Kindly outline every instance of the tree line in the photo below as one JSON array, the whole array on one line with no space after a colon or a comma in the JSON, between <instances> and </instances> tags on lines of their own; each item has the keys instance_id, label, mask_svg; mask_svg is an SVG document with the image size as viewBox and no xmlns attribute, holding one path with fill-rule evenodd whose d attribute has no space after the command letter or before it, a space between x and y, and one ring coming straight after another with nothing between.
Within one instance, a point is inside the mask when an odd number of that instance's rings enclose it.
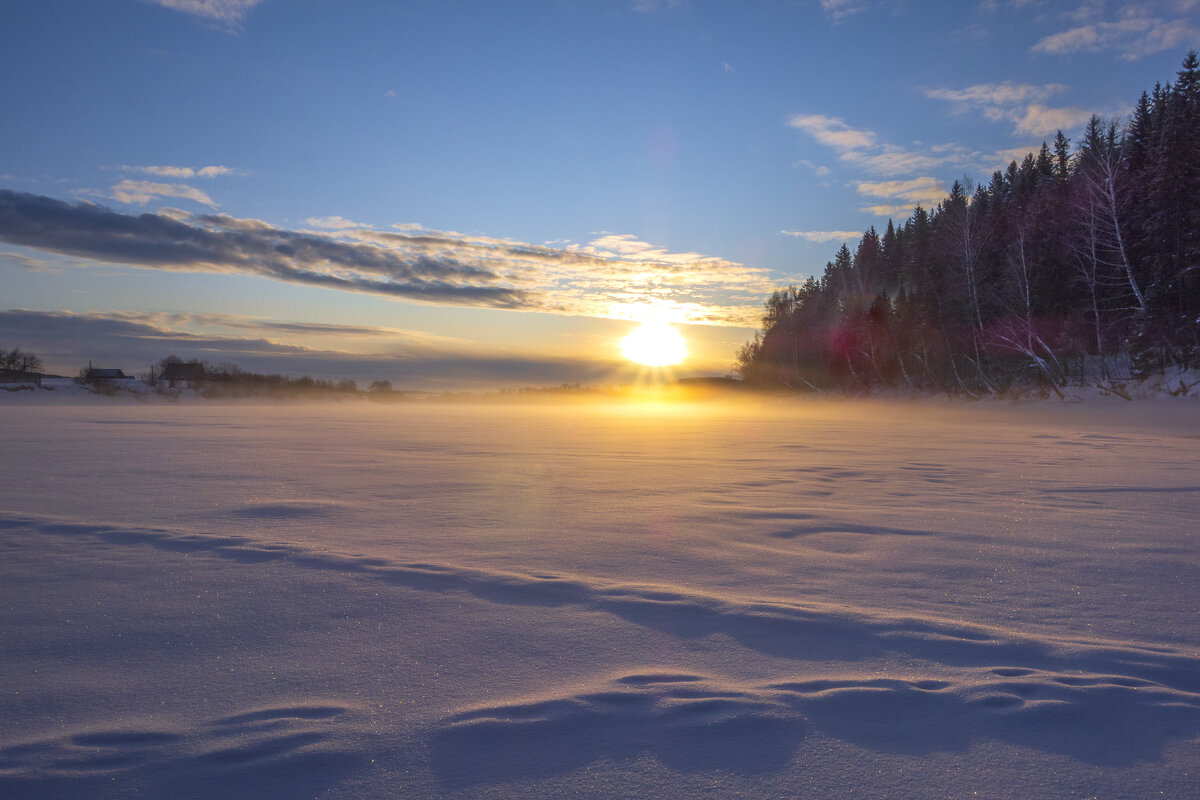
<instances>
[{"instance_id":1,"label":"tree line","mask_svg":"<svg viewBox=\"0 0 1200 800\"><path fill-rule=\"evenodd\" d=\"M302 394L356 394L360 391L357 382L351 379L333 380L307 376L291 377L278 374L266 374L245 370L233 362L215 363L207 361L188 362L175 355L169 355L151 366L148 371L129 378L155 387L168 374L171 367L181 365L200 367L199 373L191 372L187 382L210 396L244 396ZM35 353L17 348L8 349L0 348L0 372L7 373L6 377L38 375L43 368L43 360ZM98 377L90 365L80 369L74 380L80 384L89 385L94 389L113 388L106 377ZM389 380L373 380L365 391L375 399L400 396Z\"/></svg>"},{"instance_id":2,"label":"tree line","mask_svg":"<svg viewBox=\"0 0 1200 800\"><path fill-rule=\"evenodd\" d=\"M11 349L0 348L0 370L24 373L39 373L43 367L42 359L34 353L15 347Z\"/></svg>"},{"instance_id":3,"label":"tree line","mask_svg":"<svg viewBox=\"0 0 1200 800\"><path fill-rule=\"evenodd\" d=\"M1092 117L1075 149L1060 130L1054 141L976 186L962 180L932 212L918 206L899 227L890 221L882 235L868 228L853 251L844 243L821 276L774 292L766 302L761 331L738 352L736 369L748 383L802 389L863 391L890 388L980 396L1038 384L1056 392L1072 381L1114 386L1114 380L1200 367L1200 64L1193 50L1184 59L1176 81L1142 94L1130 119L1123 122Z\"/></svg>"},{"instance_id":4,"label":"tree line","mask_svg":"<svg viewBox=\"0 0 1200 800\"><path fill-rule=\"evenodd\" d=\"M352 379L332 380L307 376L291 377L278 374L266 374L245 370L233 362L213 363L208 361L190 362L203 367L202 391L208 396L235 395L316 394L357 394L359 390L357 382ZM151 367L150 372L143 377L150 383L156 383L167 371L170 366L189 363L174 355L170 355ZM392 382L385 380L374 380L370 384L367 390L371 394L393 393Z\"/></svg>"}]
</instances>

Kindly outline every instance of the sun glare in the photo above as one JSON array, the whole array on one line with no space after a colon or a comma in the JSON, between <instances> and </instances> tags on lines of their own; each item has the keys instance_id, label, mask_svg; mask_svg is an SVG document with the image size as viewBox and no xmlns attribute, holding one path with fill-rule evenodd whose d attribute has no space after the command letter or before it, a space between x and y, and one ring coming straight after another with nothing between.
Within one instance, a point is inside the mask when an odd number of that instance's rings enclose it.
<instances>
[{"instance_id":1,"label":"sun glare","mask_svg":"<svg viewBox=\"0 0 1200 800\"><path fill-rule=\"evenodd\" d=\"M622 340L621 349L626 358L643 365L653 367L671 366L680 363L687 354L686 344L680 333L665 322L648 321L642 324Z\"/></svg>"}]
</instances>

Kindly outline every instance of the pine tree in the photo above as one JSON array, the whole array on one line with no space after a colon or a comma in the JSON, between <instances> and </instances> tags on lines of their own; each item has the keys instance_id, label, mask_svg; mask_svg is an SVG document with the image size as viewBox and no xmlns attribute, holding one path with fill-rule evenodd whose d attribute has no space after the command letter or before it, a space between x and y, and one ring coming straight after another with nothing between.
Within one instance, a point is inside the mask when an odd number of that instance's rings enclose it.
<instances>
[{"instance_id":1,"label":"pine tree","mask_svg":"<svg viewBox=\"0 0 1200 800\"><path fill-rule=\"evenodd\" d=\"M1054 176L1059 182L1064 182L1070 177L1070 142L1060 129L1057 133L1054 144Z\"/></svg>"}]
</instances>

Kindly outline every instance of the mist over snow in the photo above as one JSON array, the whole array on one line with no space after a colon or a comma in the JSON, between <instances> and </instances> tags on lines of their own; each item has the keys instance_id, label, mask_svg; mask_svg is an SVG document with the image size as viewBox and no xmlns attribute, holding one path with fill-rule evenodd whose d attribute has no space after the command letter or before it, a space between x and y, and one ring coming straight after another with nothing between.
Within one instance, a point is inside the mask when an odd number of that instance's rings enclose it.
<instances>
[{"instance_id":1,"label":"mist over snow","mask_svg":"<svg viewBox=\"0 0 1200 800\"><path fill-rule=\"evenodd\" d=\"M27 392L0 398L0 796L7 798L394 798L1152 797L1190 797L1200 768L1200 543L1198 539L1200 410L1192 399L1021 405L863 402L527 405L156 403L89 398L36 403Z\"/></svg>"}]
</instances>

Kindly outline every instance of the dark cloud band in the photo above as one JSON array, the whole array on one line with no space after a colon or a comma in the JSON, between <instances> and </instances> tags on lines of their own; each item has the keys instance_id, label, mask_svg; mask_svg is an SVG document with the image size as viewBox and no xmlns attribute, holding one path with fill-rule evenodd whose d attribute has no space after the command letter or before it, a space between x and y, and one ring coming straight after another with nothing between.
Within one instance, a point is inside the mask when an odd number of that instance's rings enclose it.
<instances>
[{"instance_id":1,"label":"dark cloud band","mask_svg":"<svg viewBox=\"0 0 1200 800\"><path fill-rule=\"evenodd\" d=\"M42 357L50 371L71 375L92 360L97 366L118 367L132 373L145 370L168 354L218 363L231 361L251 371L341 379L352 378L365 383L375 379L391 379L399 389L474 389L567 383L610 383L624 366L610 359L516 356L445 348L435 343L414 343L398 337L396 354L369 354L311 348L277 342L266 338L197 334L154 323L154 316L122 311L108 314L12 310L0 312L0 344L32 350Z\"/></svg>"},{"instance_id":2,"label":"dark cloud band","mask_svg":"<svg viewBox=\"0 0 1200 800\"><path fill-rule=\"evenodd\" d=\"M463 264L455 260L407 254L373 244L341 241L325 236L291 231L217 215L197 217L195 223L160 214L126 215L92 203L73 204L44 196L0 190L0 241L55 253L163 270L241 272L289 282L437 303L512 309L543 308L538 296L500 283L500 276L482 267Z\"/></svg>"}]
</instances>

